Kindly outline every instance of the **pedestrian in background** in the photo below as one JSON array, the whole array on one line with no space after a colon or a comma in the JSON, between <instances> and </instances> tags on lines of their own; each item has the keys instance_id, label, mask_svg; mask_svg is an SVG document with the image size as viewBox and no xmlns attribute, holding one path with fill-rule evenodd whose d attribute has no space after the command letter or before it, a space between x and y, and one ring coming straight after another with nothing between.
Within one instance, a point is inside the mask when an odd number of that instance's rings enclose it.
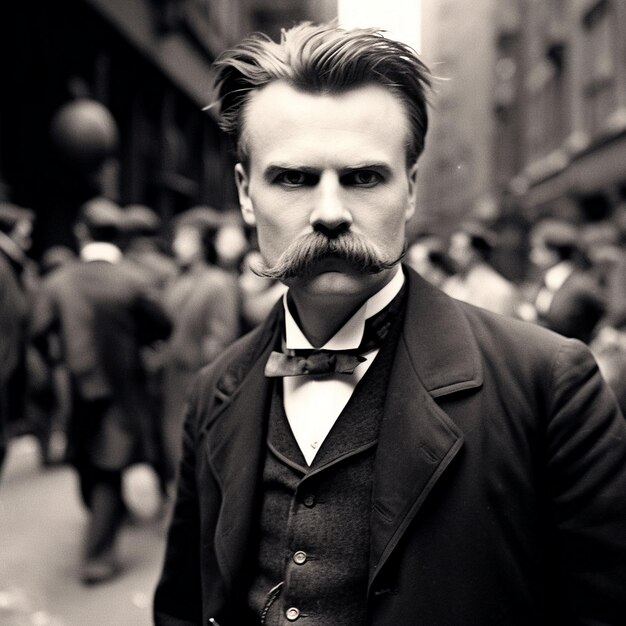
<instances>
[{"instance_id":1,"label":"pedestrian in background","mask_svg":"<svg viewBox=\"0 0 626 626\"><path fill-rule=\"evenodd\" d=\"M176 216L173 222L172 249L181 270L180 274L169 286L164 294L164 305L173 322L173 330L164 353L164 398L163 435L169 480L173 482L180 456L182 428L188 389L192 380L200 369L215 359L240 334L240 299L236 275L217 266L215 239L223 223L223 216L215 209L203 206L193 208Z\"/></svg>"},{"instance_id":2,"label":"pedestrian in background","mask_svg":"<svg viewBox=\"0 0 626 626\"><path fill-rule=\"evenodd\" d=\"M49 369L43 393L32 394L29 399L34 411L38 413L45 422L48 433L47 446L42 448L42 458L44 465L52 465L64 462L66 456L67 440L67 428L70 422L72 399L70 376L67 366L62 357L63 351L59 334L55 332L47 334L46 343L46 357L45 366ZM66 264L75 262L77 258L76 253L71 248L61 245L55 245L45 250L40 259L40 281L36 292L47 290L45 286L55 271ZM39 351L33 350L41 364L42 355Z\"/></svg>"},{"instance_id":3,"label":"pedestrian in background","mask_svg":"<svg viewBox=\"0 0 626 626\"><path fill-rule=\"evenodd\" d=\"M441 237L424 233L415 238L408 247L405 259L407 263L424 278L434 285L445 291L447 283L456 273L456 268L452 260L447 253L443 239Z\"/></svg>"},{"instance_id":4,"label":"pedestrian in background","mask_svg":"<svg viewBox=\"0 0 626 626\"><path fill-rule=\"evenodd\" d=\"M168 287L174 282L179 273L179 269L174 259L166 251L163 220L155 211L144 205L133 204L126 207L123 212L122 227L122 250L125 260L144 274L162 304ZM150 401L149 409L156 428L158 444L153 466L158 479L162 504L166 505L168 501L168 488L171 473L168 462L167 443L164 439L164 374L166 355L166 342L156 342L142 348L142 356L147 377L147 388Z\"/></svg>"},{"instance_id":5,"label":"pedestrian in background","mask_svg":"<svg viewBox=\"0 0 626 626\"><path fill-rule=\"evenodd\" d=\"M286 291L286 287L278 280L262 276L257 273L258 269L263 266L262 257L259 251L253 248L248 251L244 257L238 282L241 294L242 304L242 327L246 332L252 329L265 320L278 300Z\"/></svg>"},{"instance_id":6,"label":"pedestrian in background","mask_svg":"<svg viewBox=\"0 0 626 626\"><path fill-rule=\"evenodd\" d=\"M145 205L129 205L124 209L122 223L122 250L126 259L146 272L157 290L162 291L179 273L174 259L163 250L162 221L155 211Z\"/></svg>"},{"instance_id":7,"label":"pedestrian in background","mask_svg":"<svg viewBox=\"0 0 626 626\"><path fill-rule=\"evenodd\" d=\"M26 253L31 243L31 236L34 220L34 213L27 209L8 203L0 203L0 477L8 443L10 423L24 418L27 378L26 354L29 306L28 282L29 260Z\"/></svg>"},{"instance_id":8,"label":"pedestrian in background","mask_svg":"<svg viewBox=\"0 0 626 626\"><path fill-rule=\"evenodd\" d=\"M591 277L599 286L604 296L605 306L604 322L613 325L622 326L626 317L626 203L617 209L616 214L622 214L624 223L620 224L618 219L586 224L581 229L580 243L583 248L583 252L591 264L590 272Z\"/></svg>"},{"instance_id":9,"label":"pedestrian in background","mask_svg":"<svg viewBox=\"0 0 626 626\"><path fill-rule=\"evenodd\" d=\"M448 254L456 265L457 273L445 283L445 292L455 298L500 314L515 316L519 302L519 296L516 286L499 273L489 262L496 243L496 234L477 224L465 224L451 235Z\"/></svg>"},{"instance_id":10,"label":"pedestrian in background","mask_svg":"<svg viewBox=\"0 0 626 626\"><path fill-rule=\"evenodd\" d=\"M573 224L559 218L546 218L538 222L532 229L530 235L530 260L540 272L536 285L529 289L528 303L519 309L522 319L538 323L562 335L589 343L598 324L605 312L605 298L599 285L589 270L591 266L579 243L579 232Z\"/></svg>"},{"instance_id":11,"label":"pedestrian in background","mask_svg":"<svg viewBox=\"0 0 626 626\"><path fill-rule=\"evenodd\" d=\"M116 553L116 539L126 514L122 491L122 472L134 462L153 461L156 451L154 425L146 393L146 377L141 356L142 347L167 337L170 330L170 322L152 293L146 275L123 260L121 251L117 244L121 235L122 215L118 206L102 197L86 203L81 209L75 228L81 259L66 264L51 274L37 300L33 323L33 334L42 350L47 351L47 335L58 332L64 361L69 372L72 391L72 411L68 432L68 459L77 470L82 499L89 512L80 573L81 580L87 584L103 582L119 573L121 563Z\"/></svg>"}]
</instances>

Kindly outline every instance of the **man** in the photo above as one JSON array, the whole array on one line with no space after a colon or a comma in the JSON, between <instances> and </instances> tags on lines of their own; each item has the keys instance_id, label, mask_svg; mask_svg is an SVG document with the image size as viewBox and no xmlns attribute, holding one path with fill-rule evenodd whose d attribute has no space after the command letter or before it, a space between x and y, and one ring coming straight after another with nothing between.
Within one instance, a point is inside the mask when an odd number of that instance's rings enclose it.
<instances>
[{"instance_id":1,"label":"man","mask_svg":"<svg viewBox=\"0 0 626 626\"><path fill-rule=\"evenodd\" d=\"M199 369L212 361L240 336L240 300L236 280L231 274L218 266L215 240L224 219L217 210L207 206L198 206L178 214L173 223L172 249L182 273L164 291L164 306L173 323L172 333L164 351L163 402L164 411L163 434L166 474L169 484L173 485L181 454L181 441L187 391Z\"/></svg>"},{"instance_id":2,"label":"man","mask_svg":"<svg viewBox=\"0 0 626 626\"><path fill-rule=\"evenodd\" d=\"M84 584L100 583L116 575L120 569L115 544L126 510L122 494L122 471L136 461L152 461L154 456L153 417L150 413L141 353L142 347L167 337L170 329L169 320L149 292L150 281L143 273L123 260L121 251L115 243L119 239L122 216L118 206L104 198L94 198L82 207L75 229L80 249L80 260L62 265L45 283L34 313L33 331L38 344L45 350L48 336L57 332L62 346L62 357L69 371L72 396L71 418L68 427L68 457L78 472L82 499L89 512L80 577Z\"/></svg>"},{"instance_id":3,"label":"man","mask_svg":"<svg viewBox=\"0 0 626 626\"><path fill-rule=\"evenodd\" d=\"M530 260L541 272L541 281L531 298L531 306L522 307L522 316L529 321L534 321L562 335L589 343L595 330L605 311L604 297L597 282L588 271L588 263L578 243L579 236L575 226L563 220L552 218L546 218L538 223L532 230L530 239L531 243Z\"/></svg>"},{"instance_id":4,"label":"man","mask_svg":"<svg viewBox=\"0 0 626 626\"><path fill-rule=\"evenodd\" d=\"M469 303L503 315L515 315L519 304L518 292L515 286L491 266L489 262L495 243L495 235L476 224L466 224L451 235L449 250L449 255L456 264L458 273L447 281L444 290L450 296Z\"/></svg>"},{"instance_id":5,"label":"man","mask_svg":"<svg viewBox=\"0 0 626 626\"><path fill-rule=\"evenodd\" d=\"M34 219L33 211L8 203L0 203L0 474L6 452L9 435L9 422L22 418L25 406L26 380L26 342L28 323L28 279L27 274L29 261L26 255L31 243L31 235Z\"/></svg>"},{"instance_id":6,"label":"man","mask_svg":"<svg viewBox=\"0 0 626 626\"><path fill-rule=\"evenodd\" d=\"M426 233L418 236L408 247L405 257L405 262L424 278L434 285L445 291L445 286L457 272L451 259L447 253L443 241L439 236Z\"/></svg>"},{"instance_id":7,"label":"man","mask_svg":"<svg viewBox=\"0 0 626 626\"><path fill-rule=\"evenodd\" d=\"M423 625L619 624L626 608L626 424L585 347L541 329L455 301L397 262L404 248L405 222L413 212L418 158L425 138L427 71L411 50L372 31L302 25L285 32L279 45L255 36L223 56L217 65L223 128L235 132L240 161L235 170L244 219L257 228L265 275L281 278L290 289L263 325L231 347L198 377L189 401L178 490L163 572L155 597L155 622L164 625L210 624Z\"/></svg>"},{"instance_id":8,"label":"man","mask_svg":"<svg viewBox=\"0 0 626 626\"><path fill-rule=\"evenodd\" d=\"M147 206L134 204L127 206L124 211L122 228L124 237L124 243L123 248L124 258L145 271L151 279L156 289L161 290L177 277L178 272L175 261L161 249L160 235L162 226L162 220L156 212Z\"/></svg>"}]
</instances>

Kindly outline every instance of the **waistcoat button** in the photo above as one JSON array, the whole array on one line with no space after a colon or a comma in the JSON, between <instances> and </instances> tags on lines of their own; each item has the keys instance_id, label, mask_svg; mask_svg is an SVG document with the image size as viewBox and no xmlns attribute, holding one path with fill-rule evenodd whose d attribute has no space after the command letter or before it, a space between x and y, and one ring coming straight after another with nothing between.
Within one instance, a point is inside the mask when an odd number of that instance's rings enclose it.
<instances>
[{"instance_id":1,"label":"waistcoat button","mask_svg":"<svg viewBox=\"0 0 626 626\"><path fill-rule=\"evenodd\" d=\"M293 554L293 560L296 564L301 565L305 563L307 559L307 554L303 551L298 551Z\"/></svg>"},{"instance_id":2,"label":"waistcoat button","mask_svg":"<svg viewBox=\"0 0 626 626\"><path fill-rule=\"evenodd\" d=\"M290 621L294 621L298 619L300 615L300 610L294 607L292 607L286 610L286 618Z\"/></svg>"},{"instance_id":3,"label":"waistcoat button","mask_svg":"<svg viewBox=\"0 0 626 626\"><path fill-rule=\"evenodd\" d=\"M309 508L311 508L315 505L316 501L315 496L311 494L308 494L304 496L303 501L304 505Z\"/></svg>"}]
</instances>

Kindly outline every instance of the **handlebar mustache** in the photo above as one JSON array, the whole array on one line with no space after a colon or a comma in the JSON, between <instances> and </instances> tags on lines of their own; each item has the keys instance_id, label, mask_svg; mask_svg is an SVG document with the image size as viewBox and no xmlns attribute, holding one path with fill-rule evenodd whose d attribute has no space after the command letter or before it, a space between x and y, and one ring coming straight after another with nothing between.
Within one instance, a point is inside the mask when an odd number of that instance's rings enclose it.
<instances>
[{"instance_id":1,"label":"handlebar mustache","mask_svg":"<svg viewBox=\"0 0 626 626\"><path fill-rule=\"evenodd\" d=\"M350 232L343 232L334 237L330 237L318 231L314 231L297 239L286 248L273 266L256 267L252 270L259 276L280 280L304 277L313 273L316 263L327 258L333 258L345 261L357 271L366 274L376 274L393 267L404 257L407 248L406 242L400 255L393 258L384 258L373 245L360 235Z\"/></svg>"}]
</instances>

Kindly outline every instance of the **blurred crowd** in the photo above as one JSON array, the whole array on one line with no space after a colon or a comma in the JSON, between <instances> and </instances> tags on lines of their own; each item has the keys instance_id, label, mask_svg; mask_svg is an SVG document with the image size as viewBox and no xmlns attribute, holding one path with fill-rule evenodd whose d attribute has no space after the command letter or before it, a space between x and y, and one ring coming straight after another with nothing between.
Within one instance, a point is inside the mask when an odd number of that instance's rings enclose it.
<instances>
[{"instance_id":1,"label":"blurred crowd","mask_svg":"<svg viewBox=\"0 0 626 626\"><path fill-rule=\"evenodd\" d=\"M471 222L460 224L447 239L431 233L420 233L408 248L406 260L420 274L453 297L497 313L541 325L567 337L577 339L587 344L593 352L603 375L616 394L623 413L626 408L626 208L622 207L613 220L576 224L560 218L546 217L535 223L528 234L527 275L523 281L515 283L505 277L492 262L500 246L498 234L482 223Z\"/></svg>"},{"instance_id":2,"label":"blurred crowd","mask_svg":"<svg viewBox=\"0 0 626 626\"><path fill-rule=\"evenodd\" d=\"M105 198L94 198L81 207L74 226L75 248L55 246L45 251L38 263L28 256L35 213L5 202L0 209L0 468L11 436L28 433L38 438L42 464L70 463L78 474L81 497L89 516L79 576L87 585L105 580L120 571L115 550L116 538L128 513L121 486L122 472L135 463L149 463L157 477L164 506L171 501L180 454L186 396L196 372L221 354L225 347L265 318L286 287L254 273L261 260L252 234L236 215L206 206L193 207L164 224L156 212L143 205L120 206ZM512 283L491 263L499 245L498 234L479 222L461 224L448 237L422 232L408 246L405 261L428 280L452 296L500 314L542 325L588 344L626 412L626 226L616 220L579 226L561 219L544 218L528 232L528 272L524 282Z\"/></svg>"},{"instance_id":3,"label":"blurred crowd","mask_svg":"<svg viewBox=\"0 0 626 626\"><path fill-rule=\"evenodd\" d=\"M10 438L24 433L36 436L43 464L68 463L78 472L81 498L89 515L79 578L87 584L108 580L120 570L115 550L116 538L128 513L122 490L122 473L134 463L149 463L157 477L164 506L171 501L180 453L186 394L197 370L217 357L224 348L263 319L285 288L250 271L258 259L252 236L235 216L207 206L192 207L165 225L155 211L141 205L122 207L101 196L82 205L73 228L76 248L55 246L45 251L38 264L28 256L35 216L30 210L6 203L0 205L0 385L0 469Z\"/></svg>"}]
</instances>

